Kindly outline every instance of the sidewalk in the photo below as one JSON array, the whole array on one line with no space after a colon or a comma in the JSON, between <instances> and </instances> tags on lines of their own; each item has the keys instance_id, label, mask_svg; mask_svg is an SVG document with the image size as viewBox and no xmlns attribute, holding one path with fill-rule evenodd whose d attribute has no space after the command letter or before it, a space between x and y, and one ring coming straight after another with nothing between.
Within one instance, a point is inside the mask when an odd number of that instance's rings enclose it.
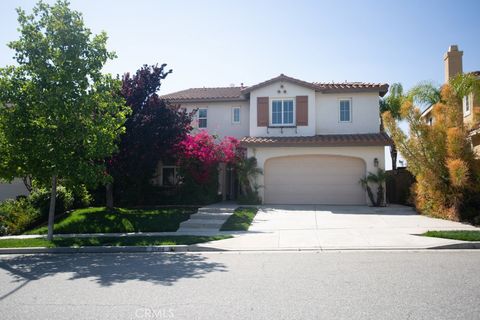
<instances>
[{"instance_id":1,"label":"sidewalk","mask_svg":"<svg viewBox=\"0 0 480 320\"><path fill-rule=\"evenodd\" d=\"M424 232L431 230L480 230L480 228L457 222L432 218L419 215L409 207L395 206L384 208L372 208L364 206L341 206L297 205L295 206L261 206L249 230L234 232L221 232L207 224L207 228L189 228L183 231L171 232L96 234L58 234L54 237L122 237L145 236L172 236L189 235L208 236L226 234L233 235L233 238L186 246L170 246L137 248L142 252L149 251L213 251L274 250L412 250L449 248L480 248L480 242L469 242L420 236ZM207 208L200 214L213 215L228 215L238 204L218 204ZM46 235L24 235L18 236L2 237L2 239L15 238L40 238ZM221 209L211 214L212 208ZM204 218L217 220L216 216ZM122 250L118 248L112 250Z\"/></svg>"}]
</instances>

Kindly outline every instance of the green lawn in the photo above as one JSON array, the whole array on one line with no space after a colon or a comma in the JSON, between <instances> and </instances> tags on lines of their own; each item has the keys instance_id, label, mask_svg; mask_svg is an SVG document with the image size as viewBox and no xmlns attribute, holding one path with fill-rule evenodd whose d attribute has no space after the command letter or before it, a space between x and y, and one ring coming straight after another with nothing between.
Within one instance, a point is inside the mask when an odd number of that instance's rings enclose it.
<instances>
[{"instance_id":1,"label":"green lawn","mask_svg":"<svg viewBox=\"0 0 480 320\"><path fill-rule=\"evenodd\" d=\"M453 231L429 231L421 235L425 236L458 240L469 241L480 241L480 231L474 230L455 230Z\"/></svg>"},{"instance_id":2,"label":"green lawn","mask_svg":"<svg viewBox=\"0 0 480 320\"><path fill-rule=\"evenodd\" d=\"M220 230L223 231L247 231L252 222L258 210L257 208L247 207L239 207L235 211L227 220L222 226Z\"/></svg>"},{"instance_id":3,"label":"green lawn","mask_svg":"<svg viewBox=\"0 0 480 320\"><path fill-rule=\"evenodd\" d=\"M160 232L175 231L178 229L180 222L187 220L189 216L197 211L195 208L166 208L144 209L131 209L117 208L113 210L109 210L103 207L95 207L75 210L55 223L54 228L54 233L58 234L75 233L114 233L137 232ZM25 232L28 234L47 234L47 227L45 226Z\"/></svg>"},{"instance_id":4,"label":"green lawn","mask_svg":"<svg viewBox=\"0 0 480 320\"><path fill-rule=\"evenodd\" d=\"M0 239L0 248L42 247L46 247L50 248L59 247L71 247L94 246L141 246L164 245L186 245L230 238L232 237L228 235L224 235L220 236L157 236L153 237L141 236L119 237L99 237L77 238L55 238L51 241L44 239Z\"/></svg>"}]
</instances>

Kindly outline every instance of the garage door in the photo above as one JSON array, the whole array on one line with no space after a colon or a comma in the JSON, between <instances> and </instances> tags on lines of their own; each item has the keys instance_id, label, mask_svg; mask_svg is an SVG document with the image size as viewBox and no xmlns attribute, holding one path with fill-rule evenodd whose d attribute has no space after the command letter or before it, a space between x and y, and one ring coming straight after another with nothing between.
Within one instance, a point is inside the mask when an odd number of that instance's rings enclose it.
<instances>
[{"instance_id":1,"label":"garage door","mask_svg":"<svg viewBox=\"0 0 480 320\"><path fill-rule=\"evenodd\" d=\"M265 203L270 204L366 204L365 192L358 181L365 176L365 164L361 159L337 156L293 156L289 157L273 158L266 161L264 169L265 180L264 191Z\"/></svg>"}]
</instances>

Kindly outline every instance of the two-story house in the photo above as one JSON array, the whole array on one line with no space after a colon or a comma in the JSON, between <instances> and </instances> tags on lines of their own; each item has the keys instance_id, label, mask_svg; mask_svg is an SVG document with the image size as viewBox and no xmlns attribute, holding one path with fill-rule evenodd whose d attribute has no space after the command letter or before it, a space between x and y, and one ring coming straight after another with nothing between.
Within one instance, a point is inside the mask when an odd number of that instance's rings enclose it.
<instances>
[{"instance_id":1,"label":"two-story house","mask_svg":"<svg viewBox=\"0 0 480 320\"><path fill-rule=\"evenodd\" d=\"M380 130L379 97L385 95L388 89L388 84L354 83L311 83L282 75L250 87L198 88L189 89L165 95L161 97L190 110L198 109L196 125L220 136L233 136L239 138L243 146L247 147L247 155L257 157L258 165L265 173L258 177L257 184L261 186L260 196L266 204L368 204L367 194L358 181L369 172L376 172L378 168L384 168L385 146L390 145L390 138ZM229 189L226 183L223 188Z\"/></svg>"},{"instance_id":2,"label":"two-story house","mask_svg":"<svg viewBox=\"0 0 480 320\"><path fill-rule=\"evenodd\" d=\"M480 97L476 96L472 93L471 93L463 97L462 104L463 121L468 130L472 148L477 158L480 158ZM463 73L463 51L459 50L457 45L451 45L448 50L444 55L444 82L447 83L454 77ZM433 110L433 106L430 106L422 112L422 116L428 124L432 125L434 121ZM480 71L468 72L470 74L480 79Z\"/></svg>"}]
</instances>

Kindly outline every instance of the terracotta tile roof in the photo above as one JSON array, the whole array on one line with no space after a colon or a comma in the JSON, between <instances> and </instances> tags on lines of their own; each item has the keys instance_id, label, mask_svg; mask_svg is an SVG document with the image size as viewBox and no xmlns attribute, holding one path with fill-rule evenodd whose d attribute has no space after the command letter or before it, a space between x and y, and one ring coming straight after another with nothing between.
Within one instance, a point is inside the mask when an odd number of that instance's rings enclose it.
<instances>
[{"instance_id":1,"label":"terracotta tile roof","mask_svg":"<svg viewBox=\"0 0 480 320\"><path fill-rule=\"evenodd\" d=\"M174 102L179 101L210 101L214 100L229 101L243 100L247 99L242 95L242 87L216 87L212 88L192 88L168 94L161 96L161 98Z\"/></svg>"},{"instance_id":2,"label":"terracotta tile roof","mask_svg":"<svg viewBox=\"0 0 480 320\"><path fill-rule=\"evenodd\" d=\"M370 134L337 134L291 137L246 137L241 140L241 143L245 145L272 146L302 146L306 145L313 146L384 146L391 145L392 142L386 133L372 133Z\"/></svg>"},{"instance_id":3,"label":"terracotta tile roof","mask_svg":"<svg viewBox=\"0 0 480 320\"><path fill-rule=\"evenodd\" d=\"M271 79L249 87L229 87L199 88L192 88L164 95L160 97L175 102L230 101L239 101L246 100L249 93L254 90L279 81L283 81L293 83L316 91L328 93L339 92L378 92L380 96L384 96L388 90L388 84L355 82L332 83L308 82L290 77L283 74Z\"/></svg>"},{"instance_id":4,"label":"terracotta tile roof","mask_svg":"<svg viewBox=\"0 0 480 320\"><path fill-rule=\"evenodd\" d=\"M308 82L287 76L283 74L281 74L274 78L246 88L241 91L244 93L248 93L258 88L274 83L278 81L284 81L293 83L312 89L316 91L325 92L367 92L378 91L380 96L384 96L388 90L388 84L373 83L355 82L332 83L312 82Z\"/></svg>"},{"instance_id":5,"label":"terracotta tile roof","mask_svg":"<svg viewBox=\"0 0 480 320\"><path fill-rule=\"evenodd\" d=\"M387 93L388 89L388 84L371 83L357 82L332 83L319 83L313 82L319 88L318 91L327 92L344 92L369 91L378 90L380 95L383 96Z\"/></svg>"}]
</instances>

